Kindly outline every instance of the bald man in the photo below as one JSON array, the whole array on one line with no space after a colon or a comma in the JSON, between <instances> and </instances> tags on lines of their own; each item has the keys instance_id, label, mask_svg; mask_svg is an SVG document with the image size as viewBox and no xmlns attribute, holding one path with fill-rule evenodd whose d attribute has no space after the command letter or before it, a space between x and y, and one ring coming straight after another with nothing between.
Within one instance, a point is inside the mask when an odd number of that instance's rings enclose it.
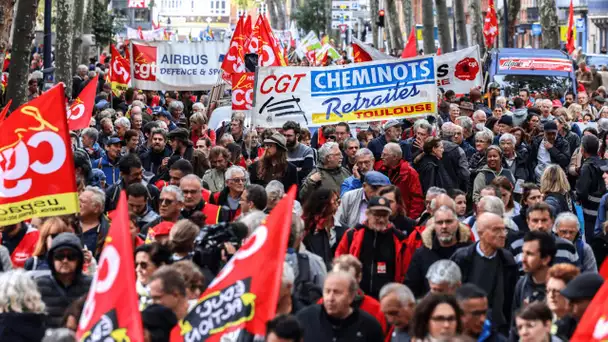
<instances>
[{"instance_id":1,"label":"bald man","mask_svg":"<svg viewBox=\"0 0 608 342\"><path fill-rule=\"evenodd\" d=\"M507 232L504 222L501 216L489 212L485 212L478 217L477 224L477 229L479 236L479 241L471 246L461 248L455 252L451 259L459 266L462 272L462 283L474 283L488 293L488 300L490 308L496 308L492 313L491 321L496 325L501 333L507 335L512 314L511 309L515 286L519 276L516 262L513 256L505 247Z\"/></svg>"}]
</instances>

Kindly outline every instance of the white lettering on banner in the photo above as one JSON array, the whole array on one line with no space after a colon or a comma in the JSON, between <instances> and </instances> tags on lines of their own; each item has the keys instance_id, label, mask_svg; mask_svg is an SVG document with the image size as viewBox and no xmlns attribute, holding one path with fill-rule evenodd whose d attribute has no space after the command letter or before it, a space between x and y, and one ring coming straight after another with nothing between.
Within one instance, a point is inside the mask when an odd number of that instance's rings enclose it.
<instances>
[{"instance_id":1,"label":"white lettering on banner","mask_svg":"<svg viewBox=\"0 0 608 342\"><path fill-rule=\"evenodd\" d=\"M122 77L123 83L127 83L129 78L129 75L125 68L121 65L117 59L116 58L112 64L112 66L113 72L117 75Z\"/></svg>"},{"instance_id":2,"label":"white lettering on banner","mask_svg":"<svg viewBox=\"0 0 608 342\"><path fill-rule=\"evenodd\" d=\"M268 230L266 226L259 226L253 233L244 243L229 261L222 269L214 279L208 287L212 287L223 280L233 271L236 261L246 259L255 253L263 247L267 239L268 234Z\"/></svg>"},{"instance_id":3,"label":"white lettering on banner","mask_svg":"<svg viewBox=\"0 0 608 342\"><path fill-rule=\"evenodd\" d=\"M59 170L66 160L66 146L61 136L54 132L46 131L36 133L29 138L27 142L20 141L16 146L5 149L0 155L0 163L5 162L4 167L0 166L0 196L5 197L18 197L28 192L32 185L32 178L22 179L28 171L30 169L35 172L42 175L50 174ZM27 146L36 148L42 143L46 143L51 146L52 152L50 161L43 163L37 160L30 164L30 157ZM4 180L17 181L14 187L10 188L5 188Z\"/></svg>"},{"instance_id":4,"label":"white lettering on banner","mask_svg":"<svg viewBox=\"0 0 608 342\"><path fill-rule=\"evenodd\" d=\"M276 57L273 50L271 46L267 45L263 45L262 49L262 53L260 65L263 66L269 66L274 64L276 60Z\"/></svg>"},{"instance_id":5,"label":"white lettering on banner","mask_svg":"<svg viewBox=\"0 0 608 342\"><path fill-rule=\"evenodd\" d=\"M157 72L156 74L157 67L155 61L150 64L141 64L137 62L135 62L135 71L134 69L135 74L141 76L142 79L147 79L151 76L156 76Z\"/></svg>"},{"instance_id":6,"label":"white lettering on banner","mask_svg":"<svg viewBox=\"0 0 608 342\"><path fill-rule=\"evenodd\" d=\"M88 325L95 311L96 304L95 299L96 294L103 294L110 290L118 276L120 269L120 255L115 246L108 244L104 247L98 265L98 272L96 272L90 289L87 298L79 323L79 328L84 330ZM105 278L101 279L99 275L103 273L100 272L105 265L107 270L108 271L104 272Z\"/></svg>"},{"instance_id":7,"label":"white lettering on banner","mask_svg":"<svg viewBox=\"0 0 608 342\"><path fill-rule=\"evenodd\" d=\"M260 87L261 94L267 94L273 91L279 93L291 92L295 92L302 77L306 76L305 72L300 74L291 75L287 74L283 75L277 78L275 75L270 75L263 80ZM266 83L271 81L273 83Z\"/></svg>"},{"instance_id":8,"label":"white lettering on banner","mask_svg":"<svg viewBox=\"0 0 608 342\"><path fill-rule=\"evenodd\" d=\"M251 104L253 100L253 89L249 89L245 90L241 89L237 89L232 92L232 101L234 105L240 106L245 105L248 110L251 109Z\"/></svg>"},{"instance_id":9,"label":"white lettering on banner","mask_svg":"<svg viewBox=\"0 0 608 342\"><path fill-rule=\"evenodd\" d=\"M67 116L68 120L76 120L80 118L85 112L85 108L84 104L80 103L76 105L71 107L67 107Z\"/></svg>"}]
</instances>

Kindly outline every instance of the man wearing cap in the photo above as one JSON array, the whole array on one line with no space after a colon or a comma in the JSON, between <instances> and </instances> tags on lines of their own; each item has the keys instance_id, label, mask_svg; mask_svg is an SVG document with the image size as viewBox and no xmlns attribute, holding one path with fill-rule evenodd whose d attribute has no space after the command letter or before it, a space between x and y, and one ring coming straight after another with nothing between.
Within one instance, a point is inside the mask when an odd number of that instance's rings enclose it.
<instances>
[{"instance_id":1,"label":"man wearing cap","mask_svg":"<svg viewBox=\"0 0 608 342\"><path fill-rule=\"evenodd\" d=\"M585 227L593 227L597 219L599 206L601 198L606 191L606 187L603 178L603 171L600 169L606 164L598 155L600 141L595 135L584 135L581 140L580 150L583 156L584 161L580 170L580 175L577 179L576 184L576 196L581 203L584 217ZM586 241L592 241L594 234L592 229L585 229L585 235Z\"/></svg>"},{"instance_id":2,"label":"man wearing cap","mask_svg":"<svg viewBox=\"0 0 608 342\"><path fill-rule=\"evenodd\" d=\"M599 112L604 105L605 104L605 100L603 96L599 95L596 95L593 99L592 103L596 110Z\"/></svg>"},{"instance_id":3,"label":"man wearing cap","mask_svg":"<svg viewBox=\"0 0 608 342\"><path fill-rule=\"evenodd\" d=\"M169 131L171 131L177 128L177 127L173 122L171 119L171 114L163 108L161 107L154 107L153 110L153 114L156 119L160 121L165 123L167 126Z\"/></svg>"},{"instance_id":4,"label":"man wearing cap","mask_svg":"<svg viewBox=\"0 0 608 342\"><path fill-rule=\"evenodd\" d=\"M387 176L379 172L371 170L367 172L362 177L363 184L361 188L356 189L345 192L341 198L341 202L334 217L335 225L347 228L354 227L359 224L365 222L366 218L366 212L369 200L377 194L381 187L390 185L390 181Z\"/></svg>"},{"instance_id":5,"label":"man wearing cap","mask_svg":"<svg viewBox=\"0 0 608 342\"><path fill-rule=\"evenodd\" d=\"M309 195L319 188L323 188L330 189L339 194L342 183L352 174L346 168L342 167L342 163L343 155L339 148L339 144L335 142L327 142L318 150L318 164L310 173L306 179L302 182L302 186L299 194L301 200L305 201ZM285 190L289 189L286 185Z\"/></svg>"},{"instance_id":6,"label":"man wearing cap","mask_svg":"<svg viewBox=\"0 0 608 342\"><path fill-rule=\"evenodd\" d=\"M167 165L170 168L173 163L174 162L180 159L192 160L193 151L194 151L192 143L189 136L189 131L184 128L177 128L167 134L168 141L173 151L173 153L168 162Z\"/></svg>"},{"instance_id":7,"label":"man wearing cap","mask_svg":"<svg viewBox=\"0 0 608 342\"><path fill-rule=\"evenodd\" d=\"M391 181L391 183L400 188L400 189L407 212L407 216L411 218L417 218L424 210L424 198L422 192L422 188L418 172L407 162L403 160L401 147L396 143L391 142L385 145L381 156L382 160L376 163L376 169L382 173L387 175Z\"/></svg>"},{"instance_id":8,"label":"man wearing cap","mask_svg":"<svg viewBox=\"0 0 608 342\"><path fill-rule=\"evenodd\" d=\"M266 138L263 142L265 149L264 156L249 166L250 183L265 186L272 180L279 180L283 185L286 192L294 185L298 186L299 182L297 169L295 165L287 161L287 152L286 139L282 134L275 132L270 137Z\"/></svg>"},{"instance_id":9,"label":"man wearing cap","mask_svg":"<svg viewBox=\"0 0 608 342\"><path fill-rule=\"evenodd\" d=\"M118 162L120 158L120 154L122 146L121 140L116 136L111 136L108 140L105 146L106 153L102 157L98 159L93 161L92 166L103 171L106 177L106 183L108 187L114 184L119 181L120 177L120 172L118 166Z\"/></svg>"},{"instance_id":10,"label":"man wearing cap","mask_svg":"<svg viewBox=\"0 0 608 342\"><path fill-rule=\"evenodd\" d=\"M336 250L335 256L337 257L343 254L350 254L358 258L363 266L360 286L362 291L375 298L379 298L379 291L385 285L392 282L403 283L405 276L405 272L403 260L406 247L406 240L405 235L390 223L389 218L391 213L390 204L386 198L377 196L370 199L365 212L366 218L363 224L359 224L347 231L343 236Z\"/></svg>"},{"instance_id":11,"label":"man wearing cap","mask_svg":"<svg viewBox=\"0 0 608 342\"><path fill-rule=\"evenodd\" d=\"M384 133L376 138L369 142L367 148L371 150L374 155L375 160L378 161L381 159L381 155L384 147L387 143L392 142L399 143L401 136L402 132L401 123L396 120L390 120L385 123L383 127Z\"/></svg>"},{"instance_id":12,"label":"man wearing cap","mask_svg":"<svg viewBox=\"0 0 608 342\"><path fill-rule=\"evenodd\" d=\"M570 150L568 142L558 134L558 129L557 124L553 121L548 121L543 124L544 132L543 136L538 137L532 142L529 160L530 164L530 169L534 171L535 178L538 184L540 182L540 178L546 167L550 164L558 164L564 169L568 166L570 159Z\"/></svg>"},{"instance_id":13,"label":"man wearing cap","mask_svg":"<svg viewBox=\"0 0 608 342\"><path fill-rule=\"evenodd\" d=\"M574 321L572 325L568 324L568 319L562 319L564 324L558 324L557 335L563 336L569 339L571 338L574 331L595 295L599 292L604 283L604 279L599 274L592 272L586 272L579 275L568 283L564 289L560 292L562 296L566 298L569 304L570 312L568 316L572 318Z\"/></svg>"},{"instance_id":14,"label":"man wearing cap","mask_svg":"<svg viewBox=\"0 0 608 342\"><path fill-rule=\"evenodd\" d=\"M467 101L462 101L459 106L461 113L461 115L469 116L470 117L475 112L475 108L473 104L472 103ZM486 111L481 110L486 116L487 118L487 114L484 112Z\"/></svg>"}]
</instances>

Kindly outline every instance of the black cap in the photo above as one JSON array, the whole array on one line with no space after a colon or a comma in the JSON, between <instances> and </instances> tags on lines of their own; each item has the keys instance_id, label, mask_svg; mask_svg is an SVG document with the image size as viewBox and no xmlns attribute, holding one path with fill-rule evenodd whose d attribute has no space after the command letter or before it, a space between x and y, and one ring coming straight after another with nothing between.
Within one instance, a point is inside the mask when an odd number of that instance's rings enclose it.
<instances>
[{"instance_id":1,"label":"black cap","mask_svg":"<svg viewBox=\"0 0 608 342\"><path fill-rule=\"evenodd\" d=\"M167 138L170 140L179 140L183 142L187 142L189 139L189 133L187 129L183 128L176 128L167 134Z\"/></svg>"},{"instance_id":2,"label":"black cap","mask_svg":"<svg viewBox=\"0 0 608 342\"><path fill-rule=\"evenodd\" d=\"M597 101L601 103L604 103L605 101L604 97L600 96L602 95L598 95L593 98L596 102Z\"/></svg>"},{"instance_id":3,"label":"black cap","mask_svg":"<svg viewBox=\"0 0 608 342\"><path fill-rule=\"evenodd\" d=\"M549 121L545 122L543 127L545 132L557 132L558 130L557 124L553 121Z\"/></svg>"},{"instance_id":4,"label":"black cap","mask_svg":"<svg viewBox=\"0 0 608 342\"><path fill-rule=\"evenodd\" d=\"M561 292L562 295L569 300L576 300L589 299L593 298L600 289L604 283L604 279L598 274L594 272L586 272L579 275L568 283L566 287Z\"/></svg>"},{"instance_id":5,"label":"black cap","mask_svg":"<svg viewBox=\"0 0 608 342\"><path fill-rule=\"evenodd\" d=\"M502 115L498 122L498 124L505 124L509 126L513 126L513 118L509 115Z\"/></svg>"},{"instance_id":6,"label":"black cap","mask_svg":"<svg viewBox=\"0 0 608 342\"><path fill-rule=\"evenodd\" d=\"M374 196L369 200L367 208L369 210L384 210L388 212L389 214L392 213L389 202L386 198L378 196Z\"/></svg>"}]
</instances>

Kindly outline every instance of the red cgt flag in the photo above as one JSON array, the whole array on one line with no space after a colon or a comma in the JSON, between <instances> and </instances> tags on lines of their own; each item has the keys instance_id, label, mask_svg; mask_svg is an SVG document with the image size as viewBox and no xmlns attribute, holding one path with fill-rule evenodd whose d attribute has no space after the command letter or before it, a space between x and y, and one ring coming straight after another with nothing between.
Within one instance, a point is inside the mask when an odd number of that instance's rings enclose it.
<instances>
[{"instance_id":1,"label":"red cgt flag","mask_svg":"<svg viewBox=\"0 0 608 342\"><path fill-rule=\"evenodd\" d=\"M258 65L261 66L285 66L287 65L283 54L281 50L280 42L275 36L267 19L262 14L262 24L259 30L259 49L258 56L259 54Z\"/></svg>"},{"instance_id":2,"label":"red cgt flag","mask_svg":"<svg viewBox=\"0 0 608 342\"><path fill-rule=\"evenodd\" d=\"M9 100L5 106L0 112L0 124L3 122L7 115L9 111L10 107L12 103L12 99L9 99Z\"/></svg>"},{"instance_id":3,"label":"red cgt flag","mask_svg":"<svg viewBox=\"0 0 608 342\"><path fill-rule=\"evenodd\" d=\"M575 50L574 35L573 31L574 29L574 15L573 2L574 1L570 0L569 11L568 23L567 34L567 41L566 48L569 54L570 54Z\"/></svg>"},{"instance_id":4,"label":"red cgt flag","mask_svg":"<svg viewBox=\"0 0 608 342\"><path fill-rule=\"evenodd\" d=\"M245 71L245 54L244 49L246 37L243 31L244 21L245 20L243 16L241 16L238 21L237 25L231 40L228 53L224 57L221 68L227 74L240 73Z\"/></svg>"},{"instance_id":5,"label":"red cgt flag","mask_svg":"<svg viewBox=\"0 0 608 342\"><path fill-rule=\"evenodd\" d=\"M33 217L45 217L76 213L79 209L78 198L70 137L66 117L65 92L63 84L58 84L38 97L16 109L2 124L0 138L0 226L14 224ZM58 183L58 179L66 180Z\"/></svg>"},{"instance_id":6,"label":"red cgt flag","mask_svg":"<svg viewBox=\"0 0 608 342\"><path fill-rule=\"evenodd\" d=\"M372 61L371 57L362 47L355 43L352 43L353 53L353 58L355 63L365 62Z\"/></svg>"},{"instance_id":7,"label":"red cgt flag","mask_svg":"<svg viewBox=\"0 0 608 342\"><path fill-rule=\"evenodd\" d=\"M74 130L83 129L89 127L95 103L95 98L98 81L98 75L95 78L89 81L89 82L74 101L70 105L67 111L68 125L70 130Z\"/></svg>"},{"instance_id":8,"label":"red cgt flag","mask_svg":"<svg viewBox=\"0 0 608 342\"><path fill-rule=\"evenodd\" d=\"M486 45L488 48L492 48L494 44L496 38L498 34L498 27L497 16L494 4L494 0L489 0L488 5L488 10L484 21L483 34L485 38Z\"/></svg>"},{"instance_id":9,"label":"red cgt flag","mask_svg":"<svg viewBox=\"0 0 608 342\"><path fill-rule=\"evenodd\" d=\"M416 29L414 25L412 28L406 44L403 51L402 50L401 58L408 58L415 57L417 56L416 45Z\"/></svg>"},{"instance_id":10,"label":"red cgt flag","mask_svg":"<svg viewBox=\"0 0 608 342\"><path fill-rule=\"evenodd\" d=\"M575 332L570 340L573 341L592 341L602 342L608 340L608 281L605 281L603 285L597 293L587 308L578 325Z\"/></svg>"},{"instance_id":11,"label":"red cgt flag","mask_svg":"<svg viewBox=\"0 0 608 342\"><path fill-rule=\"evenodd\" d=\"M252 30L250 28L249 32L251 32L246 36L248 37L245 43L245 54L251 53L258 54L259 46L259 39L260 27L263 25L262 20L262 16L258 16L258 18ZM245 24L244 30L247 31L247 24Z\"/></svg>"},{"instance_id":12,"label":"red cgt flag","mask_svg":"<svg viewBox=\"0 0 608 342\"><path fill-rule=\"evenodd\" d=\"M192 342L199 341L216 342L227 336L240 336L238 334L265 335L265 323L275 316L280 287L283 264L286 251L291 222L293 204L297 190L293 186L288 193L272 211L265 221L253 233L220 272L200 298L197 304L172 332L171 342L186 341Z\"/></svg>"},{"instance_id":13,"label":"red cgt flag","mask_svg":"<svg viewBox=\"0 0 608 342\"><path fill-rule=\"evenodd\" d=\"M131 73L130 62L127 58L122 57L120 53L112 43L111 48L111 56L110 75L110 79L112 90L115 96L119 95L121 90L122 91L127 89L131 81Z\"/></svg>"},{"instance_id":14,"label":"red cgt flag","mask_svg":"<svg viewBox=\"0 0 608 342\"><path fill-rule=\"evenodd\" d=\"M113 213L112 222L98 264L98 268L88 294L78 326L77 337L79 341L87 342L108 340L140 342L144 341L141 317L138 307L138 298L135 286L135 270L133 258L133 247L129 227L129 214L125 192L121 191L117 208Z\"/></svg>"}]
</instances>

